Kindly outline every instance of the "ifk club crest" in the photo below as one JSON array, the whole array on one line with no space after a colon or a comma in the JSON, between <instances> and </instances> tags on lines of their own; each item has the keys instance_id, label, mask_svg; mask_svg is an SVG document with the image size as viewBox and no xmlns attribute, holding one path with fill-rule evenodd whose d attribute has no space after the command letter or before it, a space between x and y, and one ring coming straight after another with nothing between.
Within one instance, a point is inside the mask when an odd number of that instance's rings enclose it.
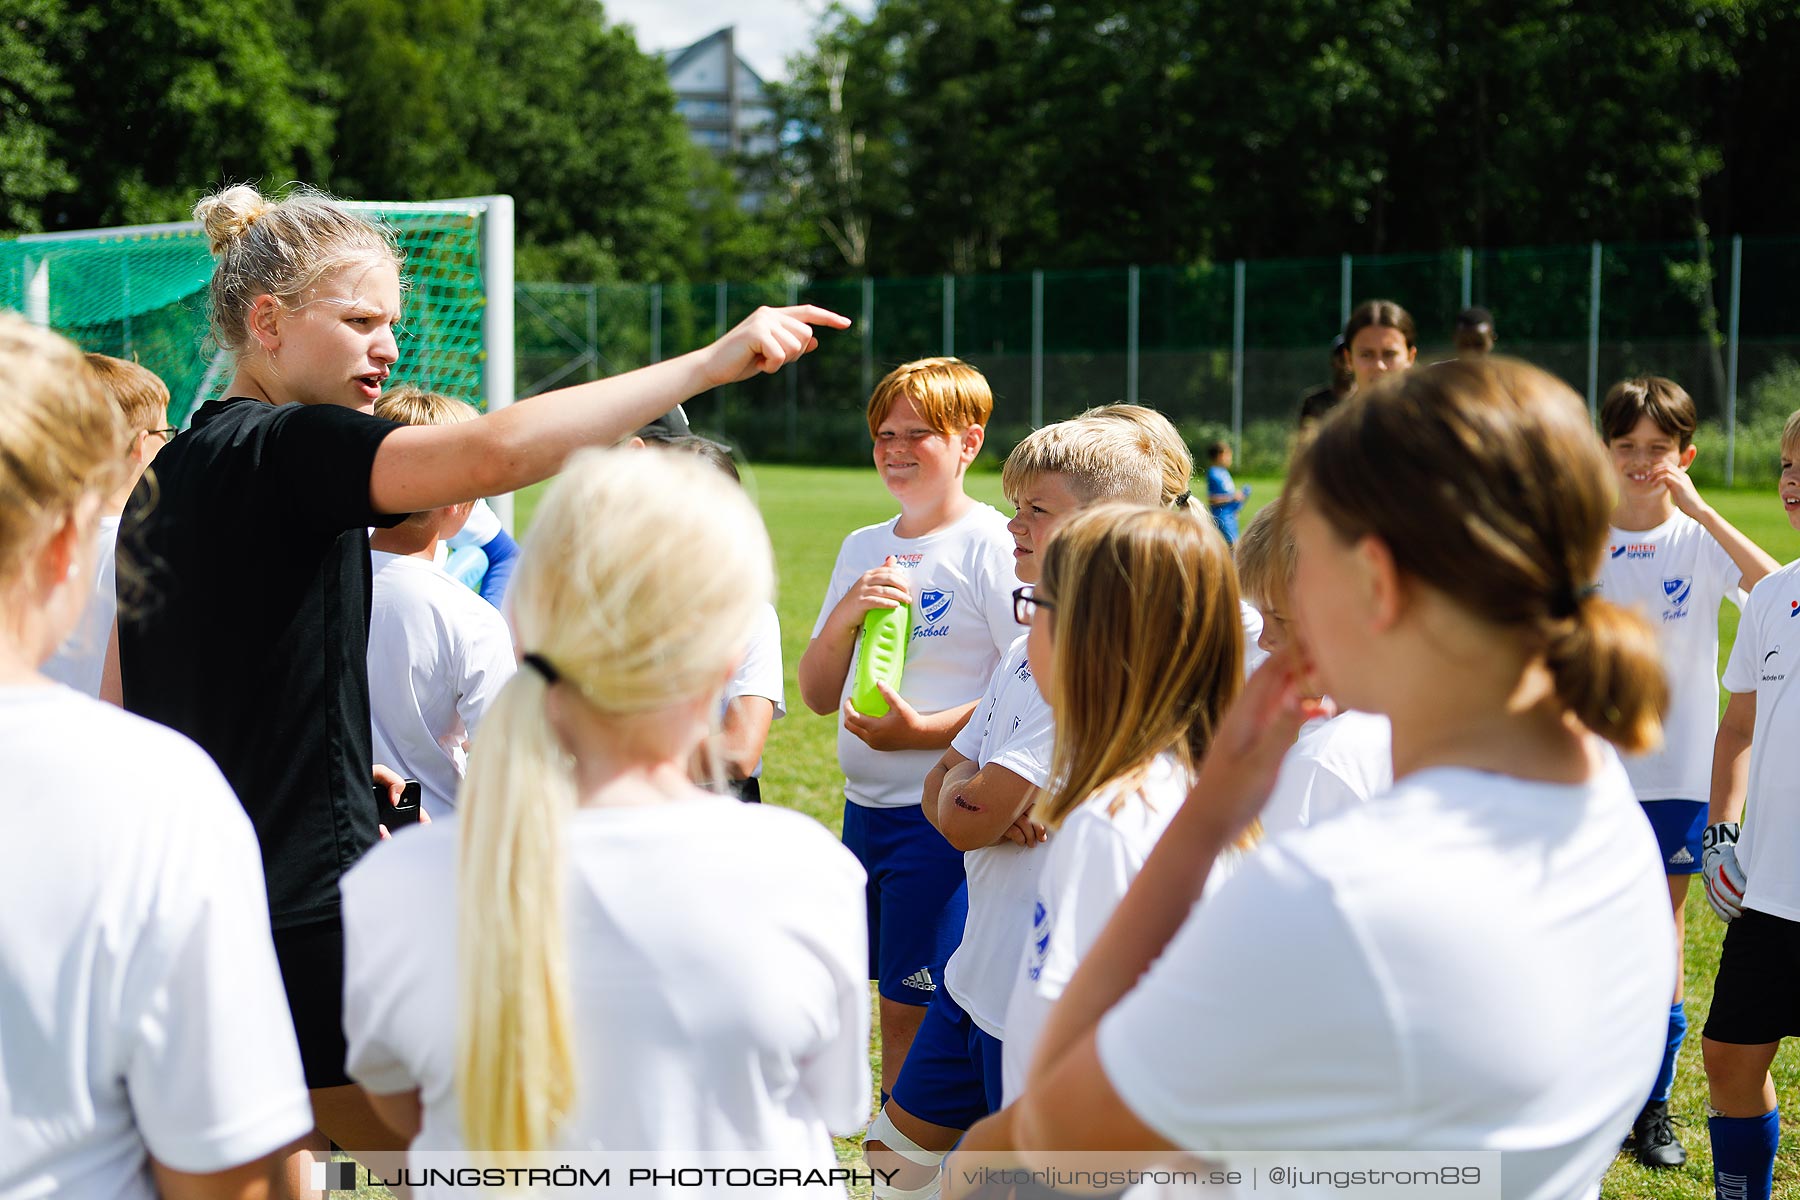
<instances>
[{"instance_id":1,"label":"ifk club crest","mask_svg":"<svg viewBox=\"0 0 1800 1200\"><path fill-rule=\"evenodd\" d=\"M1662 585L1670 609L1664 613L1664 620L1681 618L1687 616L1687 604L1691 597L1692 585L1692 577L1676 577L1662 580Z\"/></svg>"},{"instance_id":2,"label":"ifk club crest","mask_svg":"<svg viewBox=\"0 0 1800 1200\"><path fill-rule=\"evenodd\" d=\"M920 611L927 624L936 624L950 609L953 599L953 592L936 589L925 589L920 592Z\"/></svg>"}]
</instances>

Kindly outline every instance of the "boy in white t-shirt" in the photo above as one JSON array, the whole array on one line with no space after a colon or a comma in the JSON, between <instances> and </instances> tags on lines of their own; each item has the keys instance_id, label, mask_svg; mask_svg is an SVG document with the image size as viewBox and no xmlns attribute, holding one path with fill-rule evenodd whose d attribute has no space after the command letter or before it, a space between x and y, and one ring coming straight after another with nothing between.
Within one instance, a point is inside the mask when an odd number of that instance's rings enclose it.
<instances>
[{"instance_id":1,"label":"boy in white t-shirt","mask_svg":"<svg viewBox=\"0 0 1800 1200\"><path fill-rule=\"evenodd\" d=\"M367 658L375 760L420 783L424 812L434 820L453 813L472 737L490 703L517 668L509 630L498 610L435 563L440 541L459 530L471 509L466 503L413 514L392 528L375 530L370 537L373 586ZM471 406L437 393L402 387L383 396L374 406L377 416L410 425L447 425L475 419Z\"/></svg>"},{"instance_id":2,"label":"boy in white t-shirt","mask_svg":"<svg viewBox=\"0 0 1800 1200\"><path fill-rule=\"evenodd\" d=\"M1011 604L1011 543L1002 514L966 495L963 476L981 449L994 402L987 382L976 369L954 358L933 358L897 367L876 386L866 410L875 466L902 511L892 520L851 532L841 546L817 622L796 673L802 698L815 713L839 713L838 755L847 780L843 838L867 871L869 958L879 992L883 1087L896 1078L962 927L966 908L962 857L927 824L919 808L922 781L970 715L1000 657L1016 636ZM901 688L883 690L890 711L881 717L856 711L849 701L863 620L870 610L912 606L912 625Z\"/></svg>"},{"instance_id":3,"label":"boy in white t-shirt","mask_svg":"<svg viewBox=\"0 0 1800 1200\"><path fill-rule=\"evenodd\" d=\"M42 668L45 675L89 695L119 704L122 698L113 628L117 608L115 549L121 514L129 497L147 467L176 431L166 427L170 393L165 383L151 371L135 363L91 352L84 357L123 416L131 434L129 479L104 503L96 536L97 552L93 593L80 623Z\"/></svg>"},{"instance_id":4,"label":"boy in white t-shirt","mask_svg":"<svg viewBox=\"0 0 1800 1200\"><path fill-rule=\"evenodd\" d=\"M907 1060L864 1144L873 1166L898 1172L892 1179L876 1178L875 1196L920 1199L931 1193L932 1172L961 1132L1001 1104L1004 1020L1027 933L1046 832L1028 813L1036 791L1048 785L1055 733L1051 711L1034 680L1023 633L1010 644L973 715L923 782L924 817L962 855L967 884L967 918ZM1016 446L1003 468L1003 488L1017 511L1007 527L1013 539L1014 572L1021 583L1036 583L1043 544L1061 521L1080 509L1108 499L1158 504L1161 487L1161 466L1139 435L1116 421L1079 419L1040 428Z\"/></svg>"},{"instance_id":5,"label":"boy in white t-shirt","mask_svg":"<svg viewBox=\"0 0 1800 1200\"><path fill-rule=\"evenodd\" d=\"M1684 910L1690 877L1700 871L1713 738L1718 725L1717 616L1723 599L1742 604L1742 596L1778 564L1702 500L1686 471L1696 455L1697 410L1687 392L1667 378L1639 376L1612 386L1600 410L1600 424L1617 476L1618 496L1597 586L1611 602L1640 609L1656 631L1671 698L1661 750L1626 759L1626 769L1658 839L1673 910L1678 949L1685 944ZM1669 1122L1667 1102L1686 1027L1682 976L1678 974L1665 1056L1655 1086L1628 1142L1640 1162L1653 1169L1680 1166L1687 1157Z\"/></svg>"},{"instance_id":6,"label":"boy in white t-shirt","mask_svg":"<svg viewBox=\"0 0 1800 1200\"><path fill-rule=\"evenodd\" d=\"M1393 782L1390 722L1383 715L1346 711L1308 721L1282 763L1275 787L1259 818L1264 836L1271 836L1293 829L1308 827L1360 806L1389 789ZM1263 617L1257 645L1268 655L1279 651L1294 638L1287 615L1297 563L1296 547L1286 521L1287 503L1280 497L1258 513L1233 549L1241 592Z\"/></svg>"},{"instance_id":7,"label":"boy in white t-shirt","mask_svg":"<svg viewBox=\"0 0 1800 1200\"><path fill-rule=\"evenodd\" d=\"M1728 925L1701 1043L1709 1089L1709 1129L1717 1195L1765 1200L1771 1193L1773 1164L1780 1136L1780 1116L1769 1068L1784 1038L1800 1034L1800 806L1794 801L1794 780L1800 777L1800 746L1787 695L1800 673L1794 666L1800 635L1800 561L1776 570L1751 589L1722 681L1730 696L1716 736L1708 827L1703 835L1703 879L1709 901ZM1782 434L1780 496L1790 525L1800 531L1800 414L1789 417Z\"/></svg>"}]
</instances>

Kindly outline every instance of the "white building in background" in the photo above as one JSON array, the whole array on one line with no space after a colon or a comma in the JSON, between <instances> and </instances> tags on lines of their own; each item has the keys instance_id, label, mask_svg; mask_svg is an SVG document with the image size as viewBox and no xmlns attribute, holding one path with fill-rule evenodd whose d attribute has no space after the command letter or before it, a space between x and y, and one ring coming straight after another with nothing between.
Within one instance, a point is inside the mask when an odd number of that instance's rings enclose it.
<instances>
[{"instance_id":1,"label":"white building in background","mask_svg":"<svg viewBox=\"0 0 1800 1200\"><path fill-rule=\"evenodd\" d=\"M741 155L753 156L773 152L776 147L773 112L764 81L737 53L734 27L727 26L684 48L664 53L668 80L675 93L677 110L687 125L691 140L720 156Z\"/></svg>"}]
</instances>

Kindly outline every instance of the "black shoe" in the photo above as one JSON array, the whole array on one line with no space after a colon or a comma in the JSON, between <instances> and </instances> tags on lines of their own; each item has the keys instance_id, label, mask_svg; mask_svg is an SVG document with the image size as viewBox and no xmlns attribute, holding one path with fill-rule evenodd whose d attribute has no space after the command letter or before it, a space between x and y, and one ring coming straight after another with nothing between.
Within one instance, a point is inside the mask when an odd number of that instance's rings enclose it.
<instances>
[{"instance_id":1,"label":"black shoe","mask_svg":"<svg viewBox=\"0 0 1800 1200\"><path fill-rule=\"evenodd\" d=\"M1626 1144L1634 1153L1640 1163L1649 1169L1663 1169L1681 1167L1687 1160L1687 1154L1674 1132L1666 1101L1647 1103L1634 1122L1630 1138Z\"/></svg>"}]
</instances>

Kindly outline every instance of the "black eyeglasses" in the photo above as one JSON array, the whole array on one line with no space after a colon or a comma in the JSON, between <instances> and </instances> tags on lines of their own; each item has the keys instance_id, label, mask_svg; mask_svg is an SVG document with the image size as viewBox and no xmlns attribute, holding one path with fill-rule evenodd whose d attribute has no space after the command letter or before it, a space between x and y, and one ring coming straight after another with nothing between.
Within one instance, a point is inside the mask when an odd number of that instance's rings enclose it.
<instances>
[{"instance_id":1,"label":"black eyeglasses","mask_svg":"<svg viewBox=\"0 0 1800 1200\"><path fill-rule=\"evenodd\" d=\"M1022 626L1031 626L1035 610L1041 608L1052 612L1054 608L1052 603L1037 597L1034 586L1025 584L1012 592L1014 618L1016 623Z\"/></svg>"},{"instance_id":2,"label":"black eyeglasses","mask_svg":"<svg viewBox=\"0 0 1800 1200\"><path fill-rule=\"evenodd\" d=\"M154 429L147 431L149 434L161 437L166 442L171 441L180 431L176 428L168 428Z\"/></svg>"}]
</instances>

